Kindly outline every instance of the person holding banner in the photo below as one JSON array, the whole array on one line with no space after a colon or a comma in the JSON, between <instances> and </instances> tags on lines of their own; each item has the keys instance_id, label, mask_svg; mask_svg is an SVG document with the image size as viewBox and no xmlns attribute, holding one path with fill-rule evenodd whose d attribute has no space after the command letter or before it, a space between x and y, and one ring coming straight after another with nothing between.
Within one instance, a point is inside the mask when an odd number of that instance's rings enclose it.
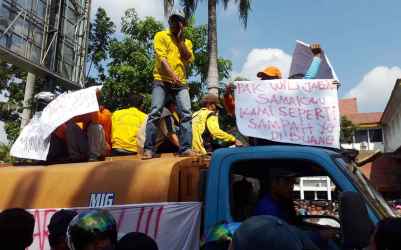
<instances>
[{"instance_id":1,"label":"person holding banner","mask_svg":"<svg viewBox=\"0 0 401 250\"><path fill-rule=\"evenodd\" d=\"M60 140L64 141L67 149L69 162L78 162L103 160L105 156L109 155L111 148L107 141L106 133L104 128L111 127L111 114L109 110L103 107L100 111L86 114L74 117L57 128L54 133Z\"/></svg>"},{"instance_id":2,"label":"person holding banner","mask_svg":"<svg viewBox=\"0 0 401 250\"><path fill-rule=\"evenodd\" d=\"M177 13L170 16L169 21L169 30L167 30L156 33L154 40L154 45L156 60L154 71L154 81L153 86L151 111L148 118L146 128L146 137L145 141L143 159L150 159L156 156L156 151L155 146L157 134L157 125L160 119L167 95L171 95L175 99L180 117L181 117L179 138L180 146L178 153L179 156L193 156L197 155L192 151L192 119L190 98L188 88L186 84L187 80L186 71L188 65L194 61L194 55L192 49L192 42L184 37L184 29L186 25L186 20L183 14Z\"/></svg>"},{"instance_id":3,"label":"person holding banner","mask_svg":"<svg viewBox=\"0 0 401 250\"><path fill-rule=\"evenodd\" d=\"M217 108L220 107L219 100L217 96L209 94L202 98L201 105L202 108L198 111L194 113L193 118L192 124L193 134L193 139L192 143L194 151L200 154L206 154L216 149L216 145L212 142L217 140L222 142L227 145L243 146L242 142L231 135L220 129L218 119Z\"/></svg>"}]
</instances>

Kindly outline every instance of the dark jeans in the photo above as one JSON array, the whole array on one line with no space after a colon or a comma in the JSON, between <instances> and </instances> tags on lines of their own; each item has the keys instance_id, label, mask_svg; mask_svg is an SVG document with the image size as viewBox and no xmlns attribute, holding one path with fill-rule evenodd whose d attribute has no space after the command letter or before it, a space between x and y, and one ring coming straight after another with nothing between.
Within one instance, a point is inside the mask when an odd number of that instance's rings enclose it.
<instances>
[{"instance_id":1,"label":"dark jeans","mask_svg":"<svg viewBox=\"0 0 401 250\"><path fill-rule=\"evenodd\" d=\"M151 111L148 117L146 128L146 136L144 146L144 150L149 150L153 153L156 153L155 143L156 143L157 132L158 126L163 108L165 106L166 96L170 95L175 99L178 113L181 119L180 121L178 137L179 137L180 147L178 153L181 153L187 150L192 148L192 120L191 105L189 93L188 88L184 86L179 88L172 88L165 86L163 82L159 81L154 81L153 85L152 98L152 102Z\"/></svg>"}]
</instances>

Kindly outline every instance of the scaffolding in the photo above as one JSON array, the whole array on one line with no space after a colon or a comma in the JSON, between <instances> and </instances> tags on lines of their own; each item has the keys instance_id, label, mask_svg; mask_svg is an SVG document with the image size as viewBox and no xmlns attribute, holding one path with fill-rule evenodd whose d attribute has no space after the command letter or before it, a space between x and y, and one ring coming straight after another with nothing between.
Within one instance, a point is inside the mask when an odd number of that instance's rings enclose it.
<instances>
[{"instance_id":1,"label":"scaffolding","mask_svg":"<svg viewBox=\"0 0 401 250\"><path fill-rule=\"evenodd\" d=\"M90 9L90 0L0 0L0 59L19 66L30 72L47 79L48 78L53 79L71 89L84 87L85 81L85 60L88 42Z\"/></svg>"}]
</instances>

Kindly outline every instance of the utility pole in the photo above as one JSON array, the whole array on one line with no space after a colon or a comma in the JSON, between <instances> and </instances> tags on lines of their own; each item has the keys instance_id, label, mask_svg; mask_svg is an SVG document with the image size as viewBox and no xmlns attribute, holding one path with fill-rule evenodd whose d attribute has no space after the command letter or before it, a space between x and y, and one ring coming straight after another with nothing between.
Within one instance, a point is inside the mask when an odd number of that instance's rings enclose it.
<instances>
[{"instance_id":1,"label":"utility pole","mask_svg":"<svg viewBox=\"0 0 401 250\"><path fill-rule=\"evenodd\" d=\"M20 125L21 130L28 124L31 117L32 109L32 101L31 103L33 96L35 83L36 77L34 74L28 72L25 89L23 104L23 110L21 120L21 127Z\"/></svg>"}]
</instances>

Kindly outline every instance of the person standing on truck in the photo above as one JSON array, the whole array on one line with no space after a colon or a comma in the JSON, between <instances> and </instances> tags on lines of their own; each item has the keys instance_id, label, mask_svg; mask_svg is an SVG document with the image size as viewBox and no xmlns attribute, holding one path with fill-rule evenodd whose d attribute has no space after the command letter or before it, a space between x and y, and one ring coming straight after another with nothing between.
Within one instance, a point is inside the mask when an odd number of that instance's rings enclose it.
<instances>
[{"instance_id":1,"label":"person standing on truck","mask_svg":"<svg viewBox=\"0 0 401 250\"><path fill-rule=\"evenodd\" d=\"M212 94L208 94L202 98L201 103L201 109L193 114L192 126L193 134L193 139L192 143L194 151L200 154L207 154L215 149L215 145L213 144L213 140L217 140L222 142L227 145L231 145L242 146L242 142L237 139L232 135L220 129L218 118L217 108L221 106L218 97Z\"/></svg>"},{"instance_id":2,"label":"person standing on truck","mask_svg":"<svg viewBox=\"0 0 401 250\"><path fill-rule=\"evenodd\" d=\"M154 47L156 58L154 73L154 80L152 94L152 100L151 111L147 120L143 159L152 159L156 154L156 148L155 148L157 133L157 125L160 119L163 108L165 104L166 96L170 95L175 99L181 120L179 128L179 138L180 146L178 152L178 156L193 156L197 155L192 151L192 124L191 103L187 83L187 77L186 73L188 65L194 61L193 46L191 41L184 36L184 29L186 25L186 20L183 14L175 13L169 17L169 29L155 34L154 41Z\"/></svg>"}]
</instances>

